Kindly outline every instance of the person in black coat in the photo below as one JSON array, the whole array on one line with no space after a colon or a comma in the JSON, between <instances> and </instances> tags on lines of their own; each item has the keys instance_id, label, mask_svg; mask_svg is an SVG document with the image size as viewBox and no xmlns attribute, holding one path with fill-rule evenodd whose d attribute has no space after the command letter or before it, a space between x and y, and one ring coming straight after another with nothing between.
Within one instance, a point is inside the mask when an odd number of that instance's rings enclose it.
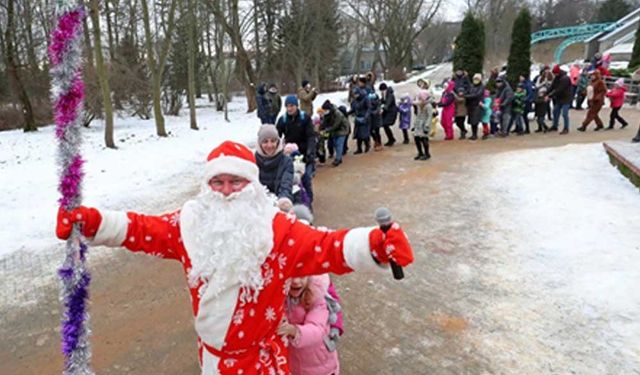
<instances>
[{"instance_id":1,"label":"person in black coat","mask_svg":"<svg viewBox=\"0 0 640 375\"><path fill-rule=\"evenodd\" d=\"M560 66L556 64L552 71L555 77L552 82L548 95L553 101L553 125L549 130L558 131L559 119L561 112L564 120L564 127L561 134L567 134L569 131L569 111L572 101L572 90L570 78L565 71L560 68Z\"/></svg>"},{"instance_id":2,"label":"person in black coat","mask_svg":"<svg viewBox=\"0 0 640 375\"><path fill-rule=\"evenodd\" d=\"M482 75L478 73L473 76L473 84L467 89L465 97L466 99L466 105L468 113L468 122L471 126L472 130L472 136L468 139L473 140L478 140L478 126L482 119L485 110L480 106L480 102L483 100L485 87L482 83Z\"/></svg>"},{"instance_id":3,"label":"person in black coat","mask_svg":"<svg viewBox=\"0 0 640 375\"><path fill-rule=\"evenodd\" d=\"M272 124L274 120L272 119L271 114L272 110L270 100L267 98L266 85L267 84L261 83L257 89L257 94L256 98L257 104L257 114L262 124Z\"/></svg>"},{"instance_id":4,"label":"person in black coat","mask_svg":"<svg viewBox=\"0 0 640 375\"><path fill-rule=\"evenodd\" d=\"M354 99L351 103L351 108L347 115L355 115L353 137L356 141L357 149L354 155L368 152L370 149L371 143L370 145L371 130L369 122L367 120L368 106L366 89L355 88L353 95Z\"/></svg>"},{"instance_id":5,"label":"person in black coat","mask_svg":"<svg viewBox=\"0 0 640 375\"><path fill-rule=\"evenodd\" d=\"M398 109L395 97L393 87L388 87L385 83L381 83L379 86L382 96L382 124L388 141L383 145L388 146L393 146L396 141L391 128L395 123L398 115Z\"/></svg>"},{"instance_id":6,"label":"person in black coat","mask_svg":"<svg viewBox=\"0 0 640 375\"><path fill-rule=\"evenodd\" d=\"M298 109L298 98L294 95L288 95L285 100L286 111L278 120L276 125L278 133L280 137L284 136L285 143L295 143L298 147L299 151L304 157L304 161L306 165L305 173L303 176L302 181L311 202L313 201L312 178L315 173L315 164L316 136L311 119L310 115Z\"/></svg>"},{"instance_id":7,"label":"person in black coat","mask_svg":"<svg viewBox=\"0 0 640 375\"><path fill-rule=\"evenodd\" d=\"M258 133L258 140L257 149L255 153L256 163L259 170L259 179L261 184L265 186L268 190L278 198L278 207L284 211L288 211L293 206L293 180L294 168L292 159L288 156L283 154L283 144L274 125L262 125Z\"/></svg>"},{"instance_id":8,"label":"person in black coat","mask_svg":"<svg viewBox=\"0 0 640 375\"><path fill-rule=\"evenodd\" d=\"M470 80L469 82L469 77L465 75L463 70L459 69L455 71L453 78L453 79L455 83L455 89L457 93L461 89L462 89L466 95L467 92L471 85Z\"/></svg>"}]
</instances>

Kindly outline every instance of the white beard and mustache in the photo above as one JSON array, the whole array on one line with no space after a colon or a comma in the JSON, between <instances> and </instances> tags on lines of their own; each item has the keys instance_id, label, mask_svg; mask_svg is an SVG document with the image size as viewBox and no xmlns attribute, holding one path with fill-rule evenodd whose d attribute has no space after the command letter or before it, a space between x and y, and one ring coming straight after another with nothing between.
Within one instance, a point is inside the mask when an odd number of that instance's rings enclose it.
<instances>
[{"instance_id":1,"label":"white beard and mustache","mask_svg":"<svg viewBox=\"0 0 640 375\"><path fill-rule=\"evenodd\" d=\"M277 211L274 200L259 183L250 183L241 191L227 197L208 188L203 188L201 193L194 199L186 203L181 213L181 228L184 244L191 261L191 268L188 275L188 280L191 287L196 287L201 280L205 285L199 292L202 297L206 289L215 296L231 286L239 283L241 287L240 299L245 302L256 300L264 282L261 271L262 265L273 248L273 218Z\"/></svg>"}]
</instances>

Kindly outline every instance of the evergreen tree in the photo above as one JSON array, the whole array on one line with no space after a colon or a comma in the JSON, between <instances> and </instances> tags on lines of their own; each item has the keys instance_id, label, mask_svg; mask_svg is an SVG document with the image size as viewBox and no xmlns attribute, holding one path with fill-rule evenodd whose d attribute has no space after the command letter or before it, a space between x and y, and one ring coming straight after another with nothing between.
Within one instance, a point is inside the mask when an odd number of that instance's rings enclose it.
<instances>
[{"instance_id":1,"label":"evergreen tree","mask_svg":"<svg viewBox=\"0 0 640 375\"><path fill-rule=\"evenodd\" d=\"M525 6L519 13L514 22L512 34L512 40L508 59L507 78L510 83L514 85L518 82L518 78L521 74L529 78L531 63L530 55L531 35L531 16L528 9Z\"/></svg>"},{"instance_id":2,"label":"evergreen tree","mask_svg":"<svg viewBox=\"0 0 640 375\"><path fill-rule=\"evenodd\" d=\"M481 19L476 19L471 13L467 13L461 24L461 29L460 33L456 39L453 59L454 71L459 69L468 71L471 74L483 72L484 55L485 51L485 37L484 24Z\"/></svg>"},{"instance_id":3,"label":"evergreen tree","mask_svg":"<svg viewBox=\"0 0 640 375\"><path fill-rule=\"evenodd\" d=\"M635 34L635 40L629 65L628 65L630 69L634 69L640 67L640 23Z\"/></svg>"},{"instance_id":4,"label":"evergreen tree","mask_svg":"<svg viewBox=\"0 0 640 375\"><path fill-rule=\"evenodd\" d=\"M483 73L484 60L485 54L485 44L486 40L485 35L485 27L484 22L479 18L475 18L475 31L473 43L473 50L472 59L470 63L470 69L468 69L470 74L479 73Z\"/></svg>"},{"instance_id":5,"label":"evergreen tree","mask_svg":"<svg viewBox=\"0 0 640 375\"><path fill-rule=\"evenodd\" d=\"M168 97L165 98L166 112L172 115L178 115L180 109L182 108L183 100L188 88L188 47L189 33L191 29L188 22L184 22L186 17L183 17L182 22L178 22L175 29L176 31L173 37L173 44L169 54L168 63L167 79L168 87Z\"/></svg>"},{"instance_id":6,"label":"evergreen tree","mask_svg":"<svg viewBox=\"0 0 640 375\"><path fill-rule=\"evenodd\" d=\"M606 0L602 2L598 9L596 19L597 22L613 22L618 20L629 14L632 10L631 5L625 0Z\"/></svg>"}]
</instances>

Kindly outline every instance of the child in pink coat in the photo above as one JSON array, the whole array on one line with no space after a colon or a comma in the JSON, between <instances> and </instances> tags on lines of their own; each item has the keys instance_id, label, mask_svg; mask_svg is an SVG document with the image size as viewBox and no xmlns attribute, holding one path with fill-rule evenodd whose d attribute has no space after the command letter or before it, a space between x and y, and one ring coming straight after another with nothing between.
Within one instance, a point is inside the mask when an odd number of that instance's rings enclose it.
<instances>
[{"instance_id":1,"label":"child in pink coat","mask_svg":"<svg viewBox=\"0 0 640 375\"><path fill-rule=\"evenodd\" d=\"M441 115L441 124L444 130L445 134L445 140L452 140L454 136L453 124L455 113L455 95L454 97L455 82L451 79L447 84L447 86L438 105L438 106L442 108Z\"/></svg>"},{"instance_id":2,"label":"child in pink coat","mask_svg":"<svg viewBox=\"0 0 640 375\"><path fill-rule=\"evenodd\" d=\"M626 120L620 116L619 112L622 107L624 103L626 90L624 83L624 79L620 78L615 82L615 86L605 94L610 99L611 103L611 110L609 126L605 130L610 130L614 129L615 121L618 120L622 124L621 128L625 128L628 124Z\"/></svg>"},{"instance_id":3,"label":"child in pink coat","mask_svg":"<svg viewBox=\"0 0 640 375\"><path fill-rule=\"evenodd\" d=\"M291 375L339 375L339 364L337 350L330 351L325 343L326 337L330 335L329 312L326 302L325 294L329 285L329 274L299 278L293 278L286 303L286 321L283 321L278 330L278 334L286 337L289 342L289 362Z\"/></svg>"}]
</instances>

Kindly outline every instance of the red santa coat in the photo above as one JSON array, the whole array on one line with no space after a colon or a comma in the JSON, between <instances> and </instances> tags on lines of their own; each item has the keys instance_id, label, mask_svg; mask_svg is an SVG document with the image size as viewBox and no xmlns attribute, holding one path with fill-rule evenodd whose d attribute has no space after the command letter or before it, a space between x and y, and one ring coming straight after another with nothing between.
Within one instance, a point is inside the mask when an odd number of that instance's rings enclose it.
<instances>
[{"instance_id":1,"label":"red santa coat","mask_svg":"<svg viewBox=\"0 0 640 375\"><path fill-rule=\"evenodd\" d=\"M288 292L291 278L330 272L337 274L343 274L357 270L383 270L372 258L369 245L369 234L373 228L357 228L349 230L330 231L322 228L314 228L297 221L294 216L278 212L273 218L274 246L261 267L264 285L256 301L243 302L238 298L240 284L231 285L214 297L198 292L203 283L189 289L198 337L199 355L203 375L236 375L289 374L286 346L281 337L275 333L284 313L284 301ZM140 251L159 257L180 261L187 276L191 268L189 249L192 239L186 224L181 226L180 210L159 216L148 216L130 212L103 212L101 225L91 244L97 245L122 246L134 252Z\"/></svg>"}]
</instances>

